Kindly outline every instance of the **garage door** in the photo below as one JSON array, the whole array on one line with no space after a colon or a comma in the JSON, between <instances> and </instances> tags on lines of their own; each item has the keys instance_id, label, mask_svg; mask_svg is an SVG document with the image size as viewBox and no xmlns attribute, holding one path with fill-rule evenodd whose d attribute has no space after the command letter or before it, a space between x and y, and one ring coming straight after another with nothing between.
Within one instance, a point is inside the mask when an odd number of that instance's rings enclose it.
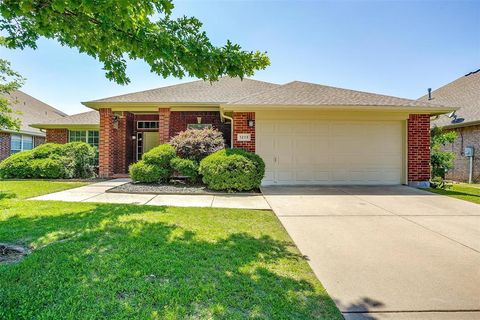
<instances>
[{"instance_id":1,"label":"garage door","mask_svg":"<svg viewBox=\"0 0 480 320\"><path fill-rule=\"evenodd\" d=\"M302 184L402 184L403 152L403 121L357 121L319 120L258 120L256 125L256 142L257 152L264 160L266 164L266 174L263 181L263 185Z\"/></svg>"}]
</instances>

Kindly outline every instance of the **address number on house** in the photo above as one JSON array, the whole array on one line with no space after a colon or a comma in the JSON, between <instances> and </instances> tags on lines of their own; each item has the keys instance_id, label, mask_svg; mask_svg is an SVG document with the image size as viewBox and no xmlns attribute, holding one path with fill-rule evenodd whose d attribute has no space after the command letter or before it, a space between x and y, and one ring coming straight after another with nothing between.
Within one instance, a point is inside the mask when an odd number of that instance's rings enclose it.
<instances>
[{"instance_id":1,"label":"address number on house","mask_svg":"<svg viewBox=\"0 0 480 320\"><path fill-rule=\"evenodd\" d=\"M238 133L237 136L237 141L251 141L251 134L249 133Z\"/></svg>"}]
</instances>

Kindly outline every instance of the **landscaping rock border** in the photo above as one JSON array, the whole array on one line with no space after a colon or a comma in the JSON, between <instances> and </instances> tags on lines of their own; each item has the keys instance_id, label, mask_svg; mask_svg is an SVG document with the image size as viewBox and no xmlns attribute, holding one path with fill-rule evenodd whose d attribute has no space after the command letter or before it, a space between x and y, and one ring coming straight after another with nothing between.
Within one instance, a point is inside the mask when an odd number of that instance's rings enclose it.
<instances>
[{"instance_id":1,"label":"landscaping rock border","mask_svg":"<svg viewBox=\"0 0 480 320\"><path fill-rule=\"evenodd\" d=\"M229 195L236 194L250 194L252 195L261 194L260 190L255 190L244 192L226 192L211 190L204 185L199 184L193 185L177 182L179 183L150 184L136 183L127 183L110 189L105 192L110 193L123 193L146 194L187 194L210 195L220 195L225 194Z\"/></svg>"}]
</instances>

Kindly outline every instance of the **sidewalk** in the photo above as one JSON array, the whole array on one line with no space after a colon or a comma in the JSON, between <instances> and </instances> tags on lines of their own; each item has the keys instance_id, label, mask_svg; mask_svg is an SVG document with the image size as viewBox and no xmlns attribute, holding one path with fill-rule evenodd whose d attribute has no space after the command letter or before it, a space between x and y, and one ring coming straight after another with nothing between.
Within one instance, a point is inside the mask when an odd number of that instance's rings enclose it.
<instances>
[{"instance_id":1,"label":"sidewalk","mask_svg":"<svg viewBox=\"0 0 480 320\"><path fill-rule=\"evenodd\" d=\"M270 210L270 207L262 195L239 195L235 194L229 195L187 195L167 194L163 195L145 194L115 193L106 193L107 190L126 183L131 179L121 178L97 183L81 187L35 197L28 200L51 200L71 202L87 202L108 203L129 204L167 206L231 208L248 209Z\"/></svg>"}]
</instances>

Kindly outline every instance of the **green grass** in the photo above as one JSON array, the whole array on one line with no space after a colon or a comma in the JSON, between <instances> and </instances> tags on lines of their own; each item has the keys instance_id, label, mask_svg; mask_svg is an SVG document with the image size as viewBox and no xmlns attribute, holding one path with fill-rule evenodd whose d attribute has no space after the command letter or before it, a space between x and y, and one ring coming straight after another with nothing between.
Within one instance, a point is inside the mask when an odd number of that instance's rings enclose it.
<instances>
[{"instance_id":1,"label":"green grass","mask_svg":"<svg viewBox=\"0 0 480 320\"><path fill-rule=\"evenodd\" d=\"M272 212L249 210L161 207L83 203L64 203L52 201L32 201L4 198L0 203L0 241L29 246L33 251L20 262L0 265L0 319L7 319L207 319L342 319L339 312ZM32 187L29 194L12 184L9 190L25 197L38 194Z\"/></svg>"},{"instance_id":2,"label":"green grass","mask_svg":"<svg viewBox=\"0 0 480 320\"><path fill-rule=\"evenodd\" d=\"M467 184L453 184L452 186L445 189L436 189L430 188L429 191L435 193L452 197L463 200L468 201L475 203L480 204L480 185L476 184L471 185Z\"/></svg>"},{"instance_id":3,"label":"green grass","mask_svg":"<svg viewBox=\"0 0 480 320\"><path fill-rule=\"evenodd\" d=\"M59 181L37 180L0 180L0 200L3 198L18 198L22 199L37 196L44 194L61 191L67 189L83 186L89 183L84 182L77 182Z\"/></svg>"}]
</instances>

